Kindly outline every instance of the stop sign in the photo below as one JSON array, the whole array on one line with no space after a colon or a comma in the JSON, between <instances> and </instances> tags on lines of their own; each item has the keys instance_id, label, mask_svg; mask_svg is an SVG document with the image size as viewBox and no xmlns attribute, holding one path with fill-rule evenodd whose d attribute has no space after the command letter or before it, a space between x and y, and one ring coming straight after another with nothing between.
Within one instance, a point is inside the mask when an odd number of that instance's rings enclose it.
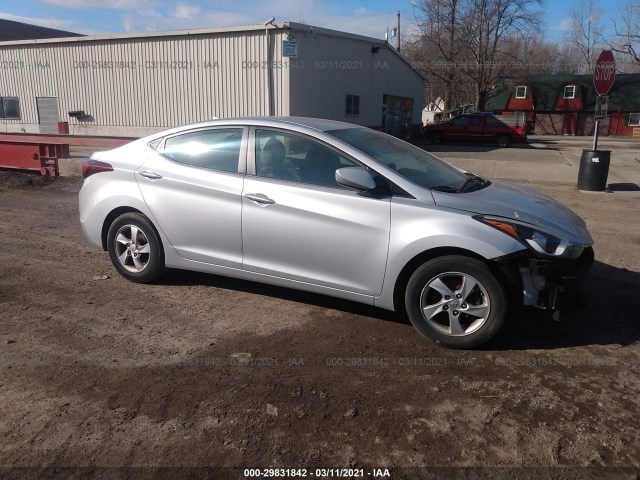
<instances>
[{"instance_id":1,"label":"stop sign","mask_svg":"<svg viewBox=\"0 0 640 480\"><path fill-rule=\"evenodd\" d=\"M599 95L607 95L613 84L615 79L616 63L612 51L608 50L605 50L601 52L596 63L593 80L596 90Z\"/></svg>"}]
</instances>

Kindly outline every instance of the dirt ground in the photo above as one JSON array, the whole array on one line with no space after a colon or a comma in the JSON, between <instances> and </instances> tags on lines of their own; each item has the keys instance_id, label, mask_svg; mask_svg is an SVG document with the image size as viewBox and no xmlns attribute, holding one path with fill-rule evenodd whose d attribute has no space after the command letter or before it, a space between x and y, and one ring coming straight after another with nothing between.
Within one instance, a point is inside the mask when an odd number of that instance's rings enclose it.
<instances>
[{"instance_id":1,"label":"dirt ground","mask_svg":"<svg viewBox=\"0 0 640 480\"><path fill-rule=\"evenodd\" d=\"M99 467L237 467L233 470L172 470L171 478L208 473L201 478L250 478L243 469L272 467L306 469L307 477L337 478L339 474L315 469L355 468L371 479L388 468L392 478L453 478L462 470L421 471L420 467L568 467L570 478L640 478L640 316L636 301L640 293L640 192L579 193L574 185L547 182L530 185L562 201L584 217L596 242L596 264L587 286L588 308L565 315L559 323L536 311L513 319L497 340L474 352L446 350L426 341L399 315L350 302L208 275L175 271L157 285L137 285L120 278L104 253L86 244L78 223L77 196L82 179L51 179L0 171L0 467L0 477L24 479L28 472L50 478L80 478L117 471ZM556 469L537 477L528 469L507 478L560 478ZM162 470L127 469L136 478L155 478ZM85 467L77 477L59 467ZM50 467L45 470L22 470L14 467Z\"/></svg>"}]
</instances>

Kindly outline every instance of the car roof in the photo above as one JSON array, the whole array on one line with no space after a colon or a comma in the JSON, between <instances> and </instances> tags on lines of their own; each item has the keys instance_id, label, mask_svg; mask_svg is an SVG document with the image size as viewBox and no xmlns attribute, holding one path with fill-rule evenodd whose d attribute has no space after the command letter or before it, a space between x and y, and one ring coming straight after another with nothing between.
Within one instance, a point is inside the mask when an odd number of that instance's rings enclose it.
<instances>
[{"instance_id":1,"label":"car roof","mask_svg":"<svg viewBox=\"0 0 640 480\"><path fill-rule=\"evenodd\" d=\"M286 116L269 116L261 117L255 116L253 117L237 117L211 120L188 125L192 127L219 126L220 125L246 125L246 124L258 126L283 126L290 127L292 126L305 127L324 132L332 130L351 128L366 128L359 125L319 118Z\"/></svg>"}]
</instances>

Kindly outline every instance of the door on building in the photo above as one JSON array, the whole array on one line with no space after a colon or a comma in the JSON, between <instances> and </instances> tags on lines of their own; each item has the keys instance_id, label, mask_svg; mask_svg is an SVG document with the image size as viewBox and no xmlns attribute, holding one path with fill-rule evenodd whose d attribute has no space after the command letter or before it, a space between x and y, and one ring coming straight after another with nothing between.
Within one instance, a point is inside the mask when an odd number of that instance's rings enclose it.
<instances>
[{"instance_id":1,"label":"door on building","mask_svg":"<svg viewBox=\"0 0 640 480\"><path fill-rule=\"evenodd\" d=\"M39 122L39 130L41 134L55 134L59 133L58 128L58 123L60 120L58 106L58 97L37 97L36 100Z\"/></svg>"},{"instance_id":2,"label":"door on building","mask_svg":"<svg viewBox=\"0 0 640 480\"><path fill-rule=\"evenodd\" d=\"M564 135L577 135L578 118L579 116L578 112L567 112L564 117L563 132Z\"/></svg>"},{"instance_id":3,"label":"door on building","mask_svg":"<svg viewBox=\"0 0 640 480\"><path fill-rule=\"evenodd\" d=\"M411 123L413 108L413 99L384 94L383 97L383 103L382 128L384 132L402 138L406 138L410 133Z\"/></svg>"}]
</instances>

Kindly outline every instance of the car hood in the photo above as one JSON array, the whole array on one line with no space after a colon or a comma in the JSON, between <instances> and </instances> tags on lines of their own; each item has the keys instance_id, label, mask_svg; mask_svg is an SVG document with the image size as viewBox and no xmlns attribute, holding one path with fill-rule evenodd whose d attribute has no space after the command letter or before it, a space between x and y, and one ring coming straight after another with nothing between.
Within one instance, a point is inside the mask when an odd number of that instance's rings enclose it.
<instances>
[{"instance_id":1,"label":"car hood","mask_svg":"<svg viewBox=\"0 0 640 480\"><path fill-rule=\"evenodd\" d=\"M584 220L564 205L548 196L529 188L502 180L493 180L490 185L479 190L462 193L448 193L432 190L433 197L436 204L442 206L484 215L491 215L516 220L540 227L578 244L591 245L593 241L586 227Z\"/></svg>"}]
</instances>

